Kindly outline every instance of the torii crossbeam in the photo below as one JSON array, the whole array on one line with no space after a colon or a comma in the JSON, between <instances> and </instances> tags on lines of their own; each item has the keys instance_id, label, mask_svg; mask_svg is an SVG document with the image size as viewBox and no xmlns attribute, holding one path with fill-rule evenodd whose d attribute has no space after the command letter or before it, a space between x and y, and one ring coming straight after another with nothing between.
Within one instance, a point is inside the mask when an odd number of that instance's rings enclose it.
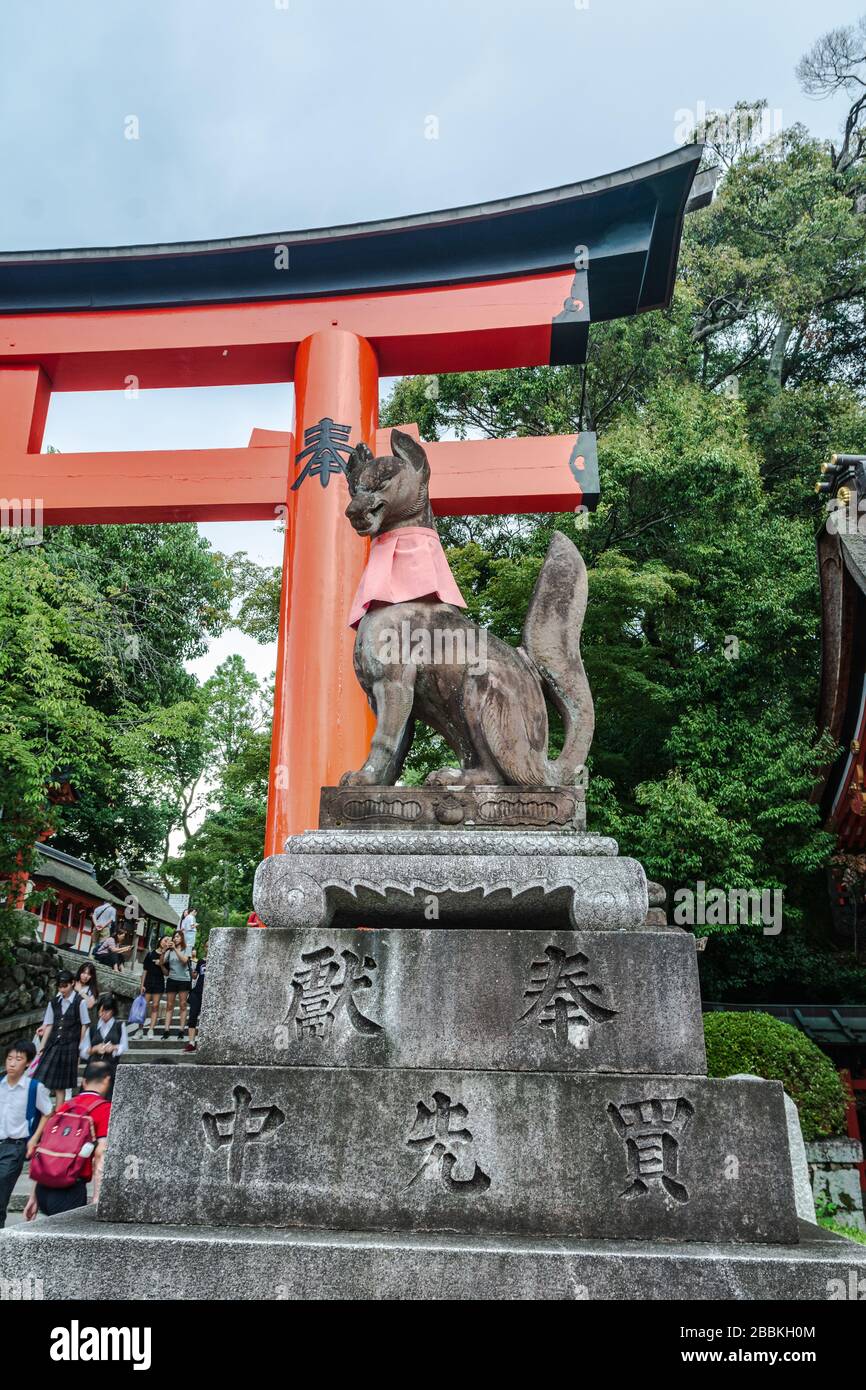
<instances>
[{"instance_id":1,"label":"torii crossbeam","mask_svg":"<svg viewBox=\"0 0 866 1390\"><path fill-rule=\"evenodd\" d=\"M690 146L616 174L520 198L385 222L210 243L0 254L0 509L30 499L47 525L286 518L266 854L279 852L287 835L316 825L320 788L363 761L369 741L370 716L354 676L347 608L366 560L367 547L342 518L348 496L341 461L357 442L387 453L386 435L378 430L379 377L584 362L589 324L667 305L671 297L684 212L709 201L711 183L693 185L702 148ZM295 432L254 431L247 448L44 455L40 452L50 392L291 382L295 385ZM594 437L583 435L429 443L433 508L438 515L564 511L597 504L598 490Z\"/></svg>"}]
</instances>

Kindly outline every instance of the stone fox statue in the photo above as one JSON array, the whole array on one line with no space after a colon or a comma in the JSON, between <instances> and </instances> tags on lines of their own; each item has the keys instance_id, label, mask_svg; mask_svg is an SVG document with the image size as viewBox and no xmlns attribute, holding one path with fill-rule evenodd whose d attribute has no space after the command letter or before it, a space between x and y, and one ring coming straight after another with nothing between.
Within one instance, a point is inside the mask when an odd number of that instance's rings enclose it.
<instances>
[{"instance_id":1,"label":"stone fox statue","mask_svg":"<svg viewBox=\"0 0 866 1390\"><path fill-rule=\"evenodd\" d=\"M399 777L412 741L416 716L440 734L458 756L460 769L446 767L428 775L427 784L491 785L564 787L574 784L587 756L594 729L593 703L579 648L587 595L586 567L575 545L560 532L553 536L529 605L520 646L516 650L469 620L436 531L428 495L430 469L423 447L409 435L394 429L390 437L392 455L376 458L365 444L358 444L346 464L351 500L345 513L357 533L372 538L371 557L355 598L350 623L357 628L353 666L378 720L369 755L362 768L343 774L341 785L393 785ZM548 719L545 694L562 716L566 738L559 758L548 757Z\"/></svg>"}]
</instances>

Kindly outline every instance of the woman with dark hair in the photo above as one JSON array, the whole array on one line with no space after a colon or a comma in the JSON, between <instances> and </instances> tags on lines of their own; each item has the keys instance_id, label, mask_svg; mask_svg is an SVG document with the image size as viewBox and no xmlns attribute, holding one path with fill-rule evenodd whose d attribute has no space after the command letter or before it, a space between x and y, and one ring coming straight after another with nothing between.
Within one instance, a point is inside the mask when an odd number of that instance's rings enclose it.
<instances>
[{"instance_id":1,"label":"woman with dark hair","mask_svg":"<svg viewBox=\"0 0 866 1390\"><path fill-rule=\"evenodd\" d=\"M203 996L203 989L206 971L206 959L202 958L193 961L193 972L194 976L189 1001L189 1023L188 1040L184 1052L194 1052L197 1048L197 1035Z\"/></svg>"},{"instance_id":2,"label":"woman with dark hair","mask_svg":"<svg viewBox=\"0 0 866 1390\"><path fill-rule=\"evenodd\" d=\"M168 968L164 964L165 953L171 948L171 936L167 935L162 937L144 957L143 964L142 991L145 996L149 1022L149 1038L153 1039L157 1030L160 1003L165 990L165 976Z\"/></svg>"},{"instance_id":3,"label":"woman with dark hair","mask_svg":"<svg viewBox=\"0 0 866 1390\"><path fill-rule=\"evenodd\" d=\"M46 1009L42 1025L36 1031L40 1041L39 1065L34 1073L46 1088L54 1091L56 1104L60 1105L66 1100L66 1091L77 1087L79 1050L90 1024L87 1005L81 994L75 990L73 976L69 971L61 971L58 976L58 992Z\"/></svg>"},{"instance_id":4,"label":"woman with dark hair","mask_svg":"<svg viewBox=\"0 0 866 1390\"><path fill-rule=\"evenodd\" d=\"M178 930L173 936L170 947L163 953L163 961L166 968L165 989L166 1002L165 1025L162 1036L164 1040L171 1037L171 1024L176 996L178 998L179 1016L179 1024L178 1037L183 1038L185 1030L188 1001L191 986L190 967L190 957L183 934Z\"/></svg>"},{"instance_id":5,"label":"woman with dark hair","mask_svg":"<svg viewBox=\"0 0 866 1390\"><path fill-rule=\"evenodd\" d=\"M89 960L80 966L75 976L74 989L84 1000L91 1016L96 1005L98 994L97 974L93 962Z\"/></svg>"},{"instance_id":6,"label":"woman with dark hair","mask_svg":"<svg viewBox=\"0 0 866 1390\"><path fill-rule=\"evenodd\" d=\"M129 954L133 948L131 944L127 944L122 930L118 929L116 934L110 934L100 942L93 952L94 959L100 963L109 967L116 973L122 973L122 964L125 956Z\"/></svg>"}]
</instances>

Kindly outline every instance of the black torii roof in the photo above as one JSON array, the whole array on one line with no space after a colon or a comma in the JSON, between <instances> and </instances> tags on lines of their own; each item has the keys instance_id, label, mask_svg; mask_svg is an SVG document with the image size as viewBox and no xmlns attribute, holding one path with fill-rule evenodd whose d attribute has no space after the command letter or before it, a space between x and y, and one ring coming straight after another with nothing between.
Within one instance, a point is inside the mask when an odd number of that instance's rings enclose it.
<instances>
[{"instance_id":1,"label":"black torii roof","mask_svg":"<svg viewBox=\"0 0 866 1390\"><path fill-rule=\"evenodd\" d=\"M693 188L702 153L701 145L691 145L615 173L537 193L467 207L368 223L223 240L126 247L0 253L0 313L139 308L367 294L520 277L574 268L576 246L588 247L588 316L595 322L666 306L672 293L683 218L688 208L703 206L712 199L713 172L702 174ZM288 248L290 273L274 274L274 247Z\"/></svg>"}]
</instances>

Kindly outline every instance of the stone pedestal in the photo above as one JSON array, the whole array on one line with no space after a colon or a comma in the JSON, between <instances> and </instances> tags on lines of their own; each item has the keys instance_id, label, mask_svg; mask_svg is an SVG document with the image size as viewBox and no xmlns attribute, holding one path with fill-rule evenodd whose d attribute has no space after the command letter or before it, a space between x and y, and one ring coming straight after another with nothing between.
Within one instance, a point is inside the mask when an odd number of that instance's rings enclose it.
<instances>
[{"instance_id":1,"label":"stone pedestal","mask_svg":"<svg viewBox=\"0 0 866 1390\"><path fill-rule=\"evenodd\" d=\"M533 831L378 831L322 830L289 838L284 854L264 860L257 873L254 890L255 910L268 927L322 927L337 922L415 926L427 919L469 927L561 925L580 930L623 930L643 925L648 910L645 872L635 860L617 857L614 840L580 833Z\"/></svg>"},{"instance_id":2,"label":"stone pedestal","mask_svg":"<svg viewBox=\"0 0 866 1390\"><path fill-rule=\"evenodd\" d=\"M58 1218L0 1237L2 1277L41 1277L47 1297L149 1296L276 1298L823 1298L866 1274L866 1249L815 1232L800 1244L781 1085L769 1081L707 1079L693 938L677 929L646 927L646 883L639 864L617 857L615 843L569 831L328 831L299 837L258 872L255 906L270 930L212 931L199 1054L187 1066L120 1068L99 1211Z\"/></svg>"}]
</instances>

